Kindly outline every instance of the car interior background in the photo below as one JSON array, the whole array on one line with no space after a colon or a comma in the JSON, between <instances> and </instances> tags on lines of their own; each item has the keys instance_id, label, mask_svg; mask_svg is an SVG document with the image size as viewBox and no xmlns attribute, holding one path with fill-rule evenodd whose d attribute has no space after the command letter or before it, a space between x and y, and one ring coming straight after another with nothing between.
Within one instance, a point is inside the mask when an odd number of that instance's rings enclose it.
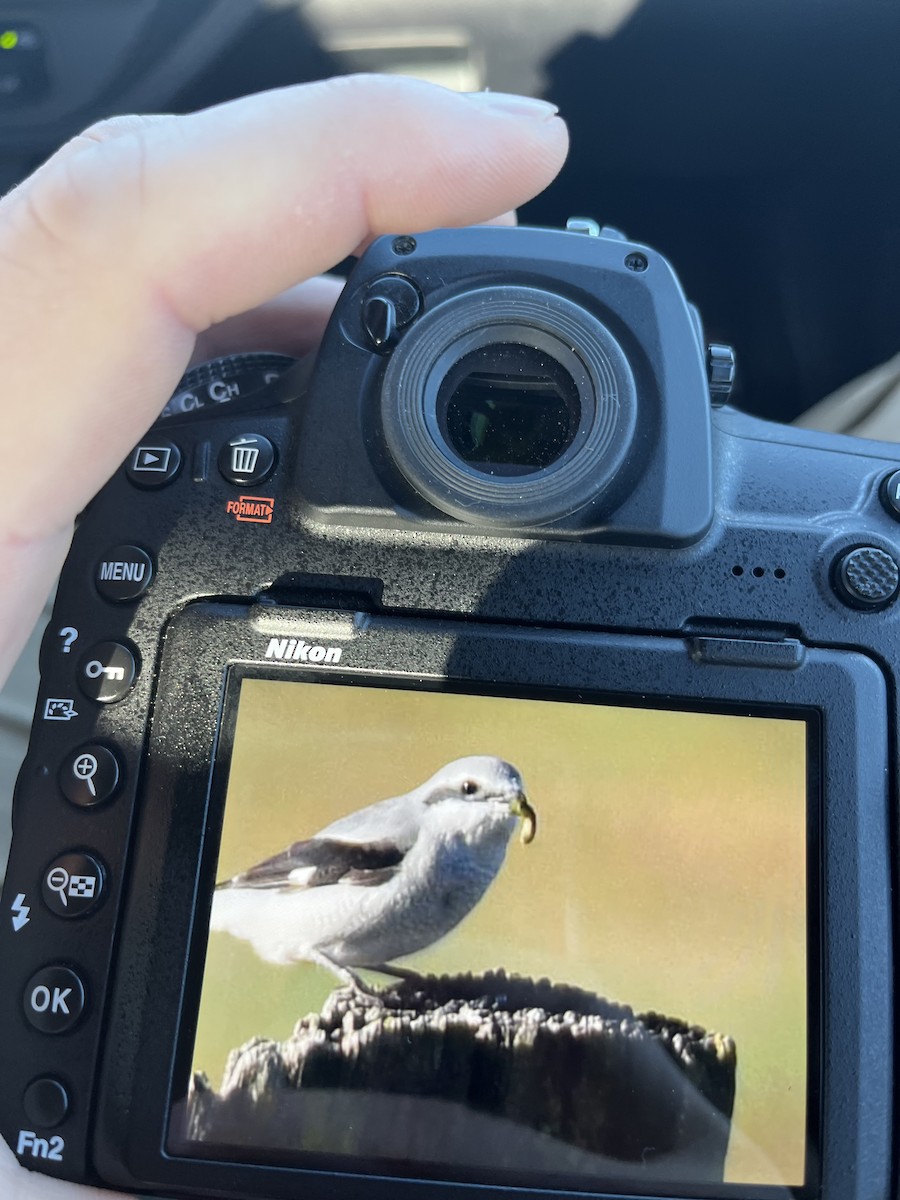
<instances>
[{"instance_id":1,"label":"car interior background","mask_svg":"<svg viewBox=\"0 0 900 1200\"><path fill-rule=\"evenodd\" d=\"M363 70L409 74L465 91L485 88L540 96L557 103L571 130L572 152L558 181L519 213L522 223L562 227L569 215L591 216L659 249L671 260L704 319L708 338L735 346L739 375L732 403L764 418L834 429L895 441L900 433L900 159L900 81L895 58L900 39L900 7L892 0L578 0L555 6L543 0L419 0L160 0L0 0L0 192L8 191L75 133L98 119L125 112L185 112L259 90ZM37 683L38 629L0 697L0 865L7 859L10 797L28 735Z\"/></svg>"}]
</instances>

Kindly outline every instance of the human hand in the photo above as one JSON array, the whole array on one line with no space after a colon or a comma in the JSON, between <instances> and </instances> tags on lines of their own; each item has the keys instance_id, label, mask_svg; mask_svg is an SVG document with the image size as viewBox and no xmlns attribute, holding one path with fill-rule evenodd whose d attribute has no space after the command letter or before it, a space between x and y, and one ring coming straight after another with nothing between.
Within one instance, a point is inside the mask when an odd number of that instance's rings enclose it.
<instances>
[{"instance_id":1,"label":"human hand","mask_svg":"<svg viewBox=\"0 0 900 1200\"><path fill-rule=\"evenodd\" d=\"M489 221L533 196L555 176L567 152L567 130L549 105L490 93L463 96L410 79L352 76L252 96L186 117L127 117L100 124L74 139L0 203L0 354L4 419L0 466L6 484L0 527L0 680L4 680L38 614L68 548L74 517L95 494L158 415L196 349L198 359L239 349L308 350L320 337L340 285L314 277L380 234Z\"/></svg>"},{"instance_id":2,"label":"human hand","mask_svg":"<svg viewBox=\"0 0 900 1200\"><path fill-rule=\"evenodd\" d=\"M462 96L412 80L357 76L260 94L187 117L122 118L94 127L72 141L0 203L0 354L5 435L0 440L0 469L7 482L0 526L0 681L5 678L36 618L68 548L73 521L159 414L189 361L246 348L299 354L315 347L341 286L316 276L379 234L489 221L528 199L553 179L566 156L567 132L549 106L492 94ZM112 1194L26 1173L0 1141L0 1195L11 1200L111 1200Z\"/></svg>"}]
</instances>

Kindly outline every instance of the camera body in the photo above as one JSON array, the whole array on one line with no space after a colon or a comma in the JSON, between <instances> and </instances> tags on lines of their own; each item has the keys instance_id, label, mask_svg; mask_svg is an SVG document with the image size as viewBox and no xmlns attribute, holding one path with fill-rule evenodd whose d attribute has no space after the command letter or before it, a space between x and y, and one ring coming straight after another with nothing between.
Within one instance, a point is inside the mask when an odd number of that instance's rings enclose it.
<instances>
[{"instance_id":1,"label":"camera body","mask_svg":"<svg viewBox=\"0 0 900 1200\"><path fill-rule=\"evenodd\" d=\"M251 356L197 370L79 521L41 653L41 686L28 754L19 776L0 927L0 1130L25 1167L69 1179L138 1191L221 1196L345 1195L526 1190L626 1195L887 1197L892 1175L892 886L900 646L900 459L890 445L773 426L720 405L734 365L723 348L705 351L700 323L669 264L655 251L585 222L564 231L484 228L376 240L353 271L312 368ZM414 978L391 988L328 976L340 956L319 933L275 962L260 951L260 928L321 927L335 904L403 878L427 818L362 881L370 863L317 887L295 875L264 888L247 885L286 848L363 843L343 822L369 804L423 789L427 775L472 754L514 764L538 813L534 848L512 844L470 914L411 947ZM217 897L228 884L254 894L245 934L216 928ZM261 996L283 989L278 1029L266 1027ZM232 1054L217 1082L215 1038ZM344 954L350 972L379 965ZM359 937L362 907L341 937ZM402 1025L404 1053L387 1044Z\"/></svg>"}]
</instances>

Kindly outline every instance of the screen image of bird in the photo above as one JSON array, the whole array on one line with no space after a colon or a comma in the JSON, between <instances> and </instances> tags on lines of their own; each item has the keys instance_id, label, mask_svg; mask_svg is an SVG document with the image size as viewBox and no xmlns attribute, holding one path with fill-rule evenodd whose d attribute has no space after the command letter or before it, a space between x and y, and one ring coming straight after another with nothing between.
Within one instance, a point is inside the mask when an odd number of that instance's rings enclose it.
<instances>
[{"instance_id":1,"label":"screen image of bird","mask_svg":"<svg viewBox=\"0 0 900 1200\"><path fill-rule=\"evenodd\" d=\"M180 1154L444 1179L463 1178L513 1185L645 1194L714 1183L737 1196L750 1185L793 1196L808 1180L811 1012L808 846L808 725L796 718L249 677L234 690L234 731L221 748L213 784L223 798L221 834L209 857L209 935L196 960L196 997L187 1013L184 1078L172 1106L169 1149Z\"/></svg>"},{"instance_id":2,"label":"screen image of bird","mask_svg":"<svg viewBox=\"0 0 900 1200\"><path fill-rule=\"evenodd\" d=\"M419 787L342 817L317 833L216 887L210 928L247 940L261 958L277 964L304 960L321 965L361 990L368 990L353 967L404 977L391 962L429 947L452 930L480 900L500 869L517 819L523 819L523 842L533 841L537 818L525 795L523 780L514 766L494 756L473 756L450 762Z\"/></svg>"}]
</instances>

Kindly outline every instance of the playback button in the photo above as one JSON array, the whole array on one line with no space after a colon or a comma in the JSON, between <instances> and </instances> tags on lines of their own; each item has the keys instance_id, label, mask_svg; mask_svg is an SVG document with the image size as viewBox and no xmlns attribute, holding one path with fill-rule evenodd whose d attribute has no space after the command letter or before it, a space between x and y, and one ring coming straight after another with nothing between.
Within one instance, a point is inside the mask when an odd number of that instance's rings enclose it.
<instances>
[{"instance_id":1,"label":"playback button","mask_svg":"<svg viewBox=\"0 0 900 1200\"><path fill-rule=\"evenodd\" d=\"M163 439L157 439L140 445L134 449L126 465L126 475L132 483L144 488L159 488L172 482L179 473L182 459L180 449L173 442Z\"/></svg>"}]
</instances>

